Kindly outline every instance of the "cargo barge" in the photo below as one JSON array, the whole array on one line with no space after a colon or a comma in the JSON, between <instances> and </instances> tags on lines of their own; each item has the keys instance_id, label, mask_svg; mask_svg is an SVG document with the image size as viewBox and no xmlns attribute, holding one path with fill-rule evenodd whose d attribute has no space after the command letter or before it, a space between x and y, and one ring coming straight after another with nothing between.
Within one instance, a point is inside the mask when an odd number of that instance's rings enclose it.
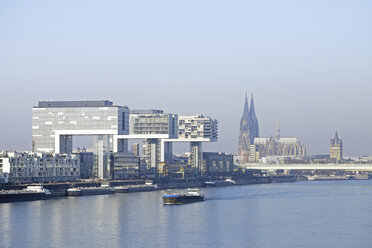
<instances>
[{"instance_id":1,"label":"cargo barge","mask_svg":"<svg viewBox=\"0 0 372 248\"><path fill-rule=\"evenodd\" d=\"M204 199L204 195L198 191L200 190L196 188L193 189L188 189L187 193L172 193L168 192L162 197L164 206L165 205L177 205L187 203L203 201Z\"/></svg>"},{"instance_id":2,"label":"cargo barge","mask_svg":"<svg viewBox=\"0 0 372 248\"><path fill-rule=\"evenodd\" d=\"M321 180L349 180L350 178L351 177L347 175L345 176L338 176L332 175L330 176L309 176L306 178L310 181Z\"/></svg>"},{"instance_id":3,"label":"cargo barge","mask_svg":"<svg viewBox=\"0 0 372 248\"><path fill-rule=\"evenodd\" d=\"M111 187L107 186L103 186L99 187L87 187L75 188L71 188L67 190L67 195L70 196L81 196L96 195L111 194L115 193L115 189Z\"/></svg>"},{"instance_id":4,"label":"cargo barge","mask_svg":"<svg viewBox=\"0 0 372 248\"><path fill-rule=\"evenodd\" d=\"M44 186L40 185L30 185L32 186L27 186L27 188L19 190L1 190L0 193L0 203L16 202L21 201L43 200L49 199L51 198L51 194L49 190L42 187Z\"/></svg>"},{"instance_id":5,"label":"cargo barge","mask_svg":"<svg viewBox=\"0 0 372 248\"><path fill-rule=\"evenodd\" d=\"M115 193L125 193L142 192L147 192L154 191L158 189L157 185L143 184L145 185L135 185L119 186L115 187Z\"/></svg>"}]
</instances>

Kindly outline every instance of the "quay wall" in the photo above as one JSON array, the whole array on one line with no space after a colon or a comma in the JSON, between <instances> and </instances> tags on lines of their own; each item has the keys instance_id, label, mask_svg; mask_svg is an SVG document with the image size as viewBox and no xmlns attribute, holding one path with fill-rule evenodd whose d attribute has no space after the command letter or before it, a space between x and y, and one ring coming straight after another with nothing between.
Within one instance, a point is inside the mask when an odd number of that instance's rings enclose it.
<instances>
[{"instance_id":1,"label":"quay wall","mask_svg":"<svg viewBox=\"0 0 372 248\"><path fill-rule=\"evenodd\" d=\"M203 187L204 185L204 179L186 179L182 180L176 179L155 179L153 182L153 184L157 184L159 190L166 189L173 189L184 188Z\"/></svg>"},{"instance_id":2,"label":"quay wall","mask_svg":"<svg viewBox=\"0 0 372 248\"><path fill-rule=\"evenodd\" d=\"M214 181L216 187L221 186L226 186L241 185L254 184L275 183L292 182L304 180L306 179L306 177L290 176L271 176L267 177L259 176L242 176L238 177L233 177L232 180L236 183L229 182L224 180L220 178L215 180L208 178L182 179L160 178L151 180L153 184L157 184L158 188L157 190L171 189L175 189L201 187L205 187L205 181ZM77 187L98 187L109 182L105 181L93 181L91 182L79 182L57 183L44 183L43 186L50 191L53 197L58 197L67 196L67 189ZM138 180L109 181L110 186L142 185L144 185L147 180L142 179ZM0 190L10 190L23 189L27 187L27 184L6 184L0 185Z\"/></svg>"}]
</instances>

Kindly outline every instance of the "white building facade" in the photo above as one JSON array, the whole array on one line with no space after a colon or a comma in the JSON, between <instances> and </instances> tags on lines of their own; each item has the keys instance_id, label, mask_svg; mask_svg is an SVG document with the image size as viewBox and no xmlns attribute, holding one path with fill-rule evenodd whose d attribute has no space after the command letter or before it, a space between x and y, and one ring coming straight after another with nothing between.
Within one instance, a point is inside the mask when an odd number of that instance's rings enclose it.
<instances>
[{"instance_id":1,"label":"white building facade","mask_svg":"<svg viewBox=\"0 0 372 248\"><path fill-rule=\"evenodd\" d=\"M190 142L190 164L195 175L199 175L202 173L203 155L203 142L216 142L218 139L218 121L210 117L199 114L195 115L180 115L178 119L178 138L174 139L164 140L170 142Z\"/></svg>"},{"instance_id":2,"label":"white building facade","mask_svg":"<svg viewBox=\"0 0 372 248\"><path fill-rule=\"evenodd\" d=\"M153 175L156 175L158 171L158 166L160 162L168 162L172 155L172 143L163 141L166 139L177 139L178 135L178 115L176 114L165 113L161 110L149 109L151 110L132 110L130 116L130 131L128 136L121 136L121 138L134 139L143 139L143 158L146 164L148 172Z\"/></svg>"},{"instance_id":3,"label":"white building facade","mask_svg":"<svg viewBox=\"0 0 372 248\"><path fill-rule=\"evenodd\" d=\"M117 106L106 100L102 101L43 101L39 102L38 106L33 107L32 114L32 148L33 152L57 153L64 153L68 154L72 153L72 137L85 135L94 136L95 156L96 154L95 165L96 177L101 179L108 178L110 174L109 167L109 153L113 150L114 146L120 151L127 151L127 143L123 140L117 141L117 144L113 144L114 140L113 135L129 134L129 109L124 106Z\"/></svg>"},{"instance_id":4,"label":"white building facade","mask_svg":"<svg viewBox=\"0 0 372 248\"><path fill-rule=\"evenodd\" d=\"M36 153L56 153L71 154L73 147L73 136L94 136L94 159L93 178L110 179L112 175L110 163L110 153L128 153L128 139L139 139L144 141L144 151L143 156L149 171L155 175L158 171L158 164L169 162L172 158L173 142L190 142L191 163L196 173L200 173L203 159L202 142L216 142L218 138L218 131L217 120L200 114L179 116L175 114L165 113L161 110L134 110L130 112L127 107L114 105L109 101L42 101L32 109L32 150Z\"/></svg>"},{"instance_id":5,"label":"white building facade","mask_svg":"<svg viewBox=\"0 0 372 248\"><path fill-rule=\"evenodd\" d=\"M181 139L191 140L204 139L209 142L216 142L218 138L218 124L217 120L210 117L206 117L200 114L195 115L180 115L178 125L178 138Z\"/></svg>"},{"instance_id":6,"label":"white building facade","mask_svg":"<svg viewBox=\"0 0 372 248\"><path fill-rule=\"evenodd\" d=\"M30 182L69 181L74 181L80 176L79 165L79 159L77 155L73 154L51 154L27 152L6 152L4 151L0 153L0 170L8 174L8 181L11 183Z\"/></svg>"}]
</instances>

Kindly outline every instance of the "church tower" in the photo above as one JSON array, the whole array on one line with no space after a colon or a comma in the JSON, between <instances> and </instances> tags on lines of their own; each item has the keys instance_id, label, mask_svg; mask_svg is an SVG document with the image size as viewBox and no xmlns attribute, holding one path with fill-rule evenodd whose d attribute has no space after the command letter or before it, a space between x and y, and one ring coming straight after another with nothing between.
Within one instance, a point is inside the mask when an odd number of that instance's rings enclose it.
<instances>
[{"instance_id":1,"label":"church tower","mask_svg":"<svg viewBox=\"0 0 372 248\"><path fill-rule=\"evenodd\" d=\"M254 144L254 138L258 138L259 136L259 129L258 120L255 113L255 109L253 97L253 94L251 94L251 99L250 110L249 112L251 125L250 126L251 130L250 131L250 144Z\"/></svg>"},{"instance_id":2,"label":"church tower","mask_svg":"<svg viewBox=\"0 0 372 248\"><path fill-rule=\"evenodd\" d=\"M336 131L335 135L333 139L330 139L330 158L335 158L338 162L342 161L343 157L343 140L341 139L339 139L337 131Z\"/></svg>"},{"instance_id":3,"label":"church tower","mask_svg":"<svg viewBox=\"0 0 372 248\"><path fill-rule=\"evenodd\" d=\"M254 138L258 137L259 135L259 130L258 121L255 112L254 102L253 99L253 95L252 95L250 108L249 109L247 93L245 99L244 106L243 115L240 122L240 131L239 136L238 151L239 155L243 157L243 162L245 163L249 161L250 146L254 144Z\"/></svg>"}]
</instances>

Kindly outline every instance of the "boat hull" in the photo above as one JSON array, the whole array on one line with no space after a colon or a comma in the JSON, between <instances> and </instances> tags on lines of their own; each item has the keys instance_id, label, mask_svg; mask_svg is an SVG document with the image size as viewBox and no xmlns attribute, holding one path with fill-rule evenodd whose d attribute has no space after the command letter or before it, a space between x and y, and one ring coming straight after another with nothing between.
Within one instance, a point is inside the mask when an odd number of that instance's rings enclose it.
<instances>
[{"instance_id":1,"label":"boat hull","mask_svg":"<svg viewBox=\"0 0 372 248\"><path fill-rule=\"evenodd\" d=\"M118 193L126 193L143 192L147 192L154 191L157 189L154 187L149 187L143 186L145 187L135 187L119 188L115 188L115 192Z\"/></svg>"},{"instance_id":2,"label":"boat hull","mask_svg":"<svg viewBox=\"0 0 372 248\"><path fill-rule=\"evenodd\" d=\"M202 201L204 200L204 196L196 196L176 195L174 196L163 196L163 204L168 205L175 205L187 203L197 202Z\"/></svg>"},{"instance_id":3,"label":"boat hull","mask_svg":"<svg viewBox=\"0 0 372 248\"><path fill-rule=\"evenodd\" d=\"M18 202L23 201L43 200L46 200L51 198L51 196L52 195L41 192L39 193L32 193L27 192L23 193L16 193L4 194L0 194L0 203Z\"/></svg>"},{"instance_id":4,"label":"boat hull","mask_svg":"<svg viewBox=\"0 0 372 248\"><path fill-rule=\"evenodd\" d=\"M114 193L114 191L110 189L81 189L77 190L67 190L68 197L69 196L84 196L95 195L112 194Z\"/></svg>"}]
</instances>

